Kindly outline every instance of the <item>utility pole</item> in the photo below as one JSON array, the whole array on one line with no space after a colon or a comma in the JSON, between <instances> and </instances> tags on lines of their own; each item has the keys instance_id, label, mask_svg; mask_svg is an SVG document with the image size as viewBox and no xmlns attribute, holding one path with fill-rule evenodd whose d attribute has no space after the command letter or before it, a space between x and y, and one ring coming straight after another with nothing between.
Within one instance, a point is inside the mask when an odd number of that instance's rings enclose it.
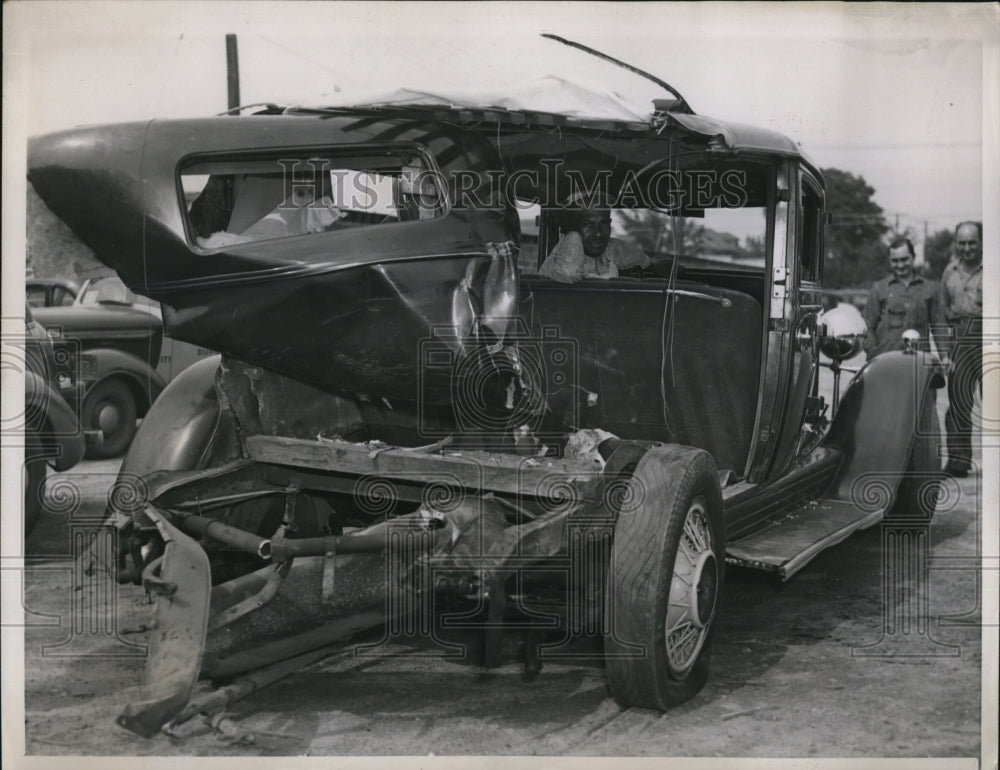
<instances>
[{"instance_id":1,"label":"utility pole","mask_svg":"<svg viewBox=\"0 0 1000 770\"><path fill-rule=\"evenodd\" d=\"M225 38L226 44L227 77L228 105L227 109L232 110L240 106L239 68L238 63L237 38L236 34L227 34Z\"/></svg>"}]
</instances>

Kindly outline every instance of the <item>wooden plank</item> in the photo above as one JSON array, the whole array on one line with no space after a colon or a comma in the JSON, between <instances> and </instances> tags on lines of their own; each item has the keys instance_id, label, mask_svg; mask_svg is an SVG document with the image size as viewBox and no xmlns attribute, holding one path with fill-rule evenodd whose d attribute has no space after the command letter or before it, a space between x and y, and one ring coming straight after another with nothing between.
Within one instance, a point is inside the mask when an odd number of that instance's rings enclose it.
<instances>
[{"instance_id":1,"label":"wooden plank","mask_svg":"<svg viewBox=\"0 0 1000 770\"><path fill-rule=\"evenodd\" d=\"M883 511L860 511L848 502L824 499L809 502L790 512L766 529L727 544L727 561L736 565L777 572L786 580L822 551L844 540L853 532L873 525L882 518Z\"/></svg>"},{"instance_id":2,"label":"wooden plank","mask_svg":"<svg viewBox=\"0 0 1000 770\"><path fill-rule=\"evenodd\" d=\"M478 451L439 450L435 453L408 450L403 448L362 444L336 439L312 440L273 436L252 436L247 439L247 447L254 461L263 463L363 476L382 475L420 482L454 484L473 491L567 500L591 500L601 477L600 470L567 460Z\"/></svg>"}]
</instances>

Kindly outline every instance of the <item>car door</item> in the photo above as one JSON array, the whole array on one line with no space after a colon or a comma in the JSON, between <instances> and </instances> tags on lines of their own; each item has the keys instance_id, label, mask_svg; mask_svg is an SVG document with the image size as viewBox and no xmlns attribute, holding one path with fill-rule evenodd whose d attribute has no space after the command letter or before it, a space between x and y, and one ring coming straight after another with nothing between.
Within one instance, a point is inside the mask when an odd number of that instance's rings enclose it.
<instances>
[{"instance_id":1,"label":"car door","mask_svg":"<svg viewBox=\"0 0 1000 770\"><path fill-rule=\"evenodd\" d=\"M820 270L823 245L824 202L823 189L816 177L806 170L799 167L795 184L797 205L792 208L792 239L789 245L787 265L787 292L789 300L784 309L788 321L790 360L787 378L787 395L783 412L778 415L778 439L769 477L775 478L787 472L794 463L801 435L807 401L818 371L818 317L822 309L820 286Z\"/></svg>"}]
</instances>

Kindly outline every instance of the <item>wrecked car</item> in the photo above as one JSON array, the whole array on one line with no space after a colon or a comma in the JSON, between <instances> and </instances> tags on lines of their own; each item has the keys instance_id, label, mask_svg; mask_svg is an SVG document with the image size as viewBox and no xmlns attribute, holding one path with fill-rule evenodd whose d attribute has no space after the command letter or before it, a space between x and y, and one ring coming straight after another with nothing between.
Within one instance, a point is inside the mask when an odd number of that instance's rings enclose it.
<instances>
[{"instance_id":1,"label":"wrecked car","mask_svg":"<svg viewBox=\"0 0 1000 770\"><path fill-rule=\"evenodd\" d=\"M367 628L434 636L433 615L456 613L483 633L485 665L497 665L504 626L542 628L530 652L539 661L576 633L600 635L610 692L621 705L666 709L693 697L705 684L727 563L789 577L851 532L917 510L918 481L938 471L932 390L944 384L936 358L916 351L887 353L871 362L846 388L834 415L818 389L820 349L845 357L853 346L820 326L825 212L823 176L794 142L777 133L704 117L669 86L646 116L552 112L516 99L478 104L424 94L363 105L259 108L249 114L80 128L31 140L28 178L41 197L134 291L160 301L167 334L222 354L191 366L167 386L142 423L124 462L109 521L118 536L116 579L143 585L156 602L144 694L124 707L119 723L146 737L198 710L209 710ZM561 283L538 273L567 226L562 205L574 191L601 189L613 203L612 232L642 247L651 263L636 274ZM247 685L242 672L265 671Z\"/></svg>"}]
</instances>

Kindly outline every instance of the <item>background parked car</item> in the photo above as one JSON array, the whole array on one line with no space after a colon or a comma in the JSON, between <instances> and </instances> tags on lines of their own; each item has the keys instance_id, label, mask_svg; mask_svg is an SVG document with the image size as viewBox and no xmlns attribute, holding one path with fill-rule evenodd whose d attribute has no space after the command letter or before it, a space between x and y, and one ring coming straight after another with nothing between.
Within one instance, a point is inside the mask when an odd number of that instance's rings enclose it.
<instances>
[{"instance_id":1,"label":"background parked car","mask_svg":"<svg viewBox=\"0 0 1000 770\"><path fill-rule=\"evenodd\" d=\"M44 487L49 464L59 471L71 469L84 455L86 440L99 440L99 434L94 432L84 435L75 413L60 394L59 373L54 347L45 329L34 319L30 307L25 307L26 332L24 346L25 404L24 418L25 456L22 477L24 500L24 535L28 534L36 524L43 509Z\"/></svg>"},{"instance_id":2,"label":"background parked car","mask_svg":"<svg viewBox=\"0 0 1000 770\"><path fill-rule=\"evenodd\" d=\"M57 278L29 278L26 282L26 294L27 304L33 308L55 307L68 306L74 304L80 289L79 283L71 279Z\"/></svg>"},{"instance_id":3,"label":"background parked car","mask_svg":"<svg viewBox=\"0 0 1000 770\"><path fill-rule=\"evenodd\" d=\"M71 306L38 308L35 316L54 334L56 347L74 348L73 364L67 355L62 374L62 394L77 412L84 429L103 432L103 442L88 448L88 457L101 458L118 456L127 448L135 432L137 418L142 418L168 381L198 359L212 355L212 351L164 337L159 304L133 292L116 276L85 281Z\"/></svg>"}]
</instances>

